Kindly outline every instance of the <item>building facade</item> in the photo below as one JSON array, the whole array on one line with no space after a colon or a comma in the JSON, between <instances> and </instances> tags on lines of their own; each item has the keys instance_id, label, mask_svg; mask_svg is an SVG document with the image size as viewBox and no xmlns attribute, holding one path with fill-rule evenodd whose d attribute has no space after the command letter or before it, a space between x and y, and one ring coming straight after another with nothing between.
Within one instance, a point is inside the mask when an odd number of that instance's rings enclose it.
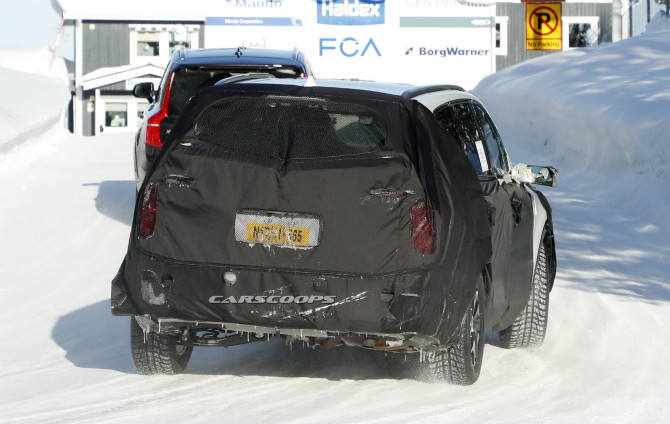
<instances>
[{"instance_id":1,"label":"building facade","mask_svg":"<svg viewBox=\"0 0 670 424\"><path fill-rule=\"evenodd\" d=\"M115 1L104 4L87 0L54 0L61 6L66 25L74 31L74 58L71 75L72 102L69 112L69 128L77 134L90 135L135 130L148 102L131 96L134 84L147 81L158 83L173 50L182 46L189 48L206 48L247 46L286 49L297 47L305 52L318 77L371 79L420 84L451 83L470 89L483 77L511 65L552 52L527 49L526 38L528 16L525 3L520 0L497 1L486 0L198 0L190 4L174 0ZM621 0L568 0L561 3L562 41L560 50L586 47L620 40L624 35Z\"/></svg>"}]
</instances>

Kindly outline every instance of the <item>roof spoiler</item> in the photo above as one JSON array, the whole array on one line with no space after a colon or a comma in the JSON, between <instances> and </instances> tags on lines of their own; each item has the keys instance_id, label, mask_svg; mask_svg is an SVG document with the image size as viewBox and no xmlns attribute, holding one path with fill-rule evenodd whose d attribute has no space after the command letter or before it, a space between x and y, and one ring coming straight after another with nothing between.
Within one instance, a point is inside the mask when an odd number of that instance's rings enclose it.
<instances>
[{"instance_id":1,"label":"roof spoiler","mask_svg":"<svg viewBox=\"0 0 670 424\"><path fill-rule=\"evenodd\" d=\"M412 99L421 95L439 91L465 91L462 87L454 85L432 85L426 86L412 88L404 91L401 96L408 99Z\"/></svg>"}]
</instances>

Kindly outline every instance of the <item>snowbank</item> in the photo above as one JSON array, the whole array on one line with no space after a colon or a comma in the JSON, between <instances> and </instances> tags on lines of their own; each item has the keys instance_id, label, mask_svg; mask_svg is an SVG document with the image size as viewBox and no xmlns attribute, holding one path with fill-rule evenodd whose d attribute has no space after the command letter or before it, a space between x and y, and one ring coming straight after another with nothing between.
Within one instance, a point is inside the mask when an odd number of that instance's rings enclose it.
<instances>
[{"instance_id":1,"label":"snowbank","mask_svg":"<svg viewBox=\"0 0 670 424\"><path fill-rule=\"evenodd\" d=\"M0 67L46 76L53 79L61 82L66 85L69 84L69 80L68 73L65 61L62 57L57 55L52 59L53 53L51 49L45 45L41 49L33 50L6 50L0 51Z\"/></svg>"},{"instance_id":2,"label":"snowbank","mask_svg":"<svg viewBox=\"0 0 670 424\"><path fill-rule=\"evenodd\" d=\"M0 104L0 159L17 146L31 139L38 137L55 126L61 126L61 118L69 100L70 94L65 83L53 77L18 71L0 67L0 90L3 100Z\"/></svg>"},{"instance_id":3,"label":"snowbank","mask_svg":"<svg viewBox=\"0 0 670 424\"><path fill-rule=\"evenodd\" d=\"M658 184L670 178L670 66L670 31L646 34L617 43L589 49L582 49L546 56L511 67L482 80L473 92L484 101L498 124L514 160L547 163L577 173L588 169L603 177L606 181L618 176L642 175L645 182Z\"/></svg>"},{"instance_id":4,"label":"snowbank","mask_svg":"<svg viewBox=\"0 0 670 424\"><path fill-rule=\"evenodd\" d=\"M666 11L660 10L652 19L646 26L646 33L649 33L661 31L666 31L670 30L670 17L664 12Z\"/></svg>"}]
</instances>

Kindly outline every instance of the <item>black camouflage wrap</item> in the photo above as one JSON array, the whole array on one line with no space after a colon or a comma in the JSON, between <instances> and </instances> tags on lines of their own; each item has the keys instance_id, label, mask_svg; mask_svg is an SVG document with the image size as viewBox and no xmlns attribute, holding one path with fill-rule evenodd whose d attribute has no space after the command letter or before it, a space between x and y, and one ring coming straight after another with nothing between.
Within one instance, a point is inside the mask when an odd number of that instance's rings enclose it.
<instances>
[{"instance_id":1,"label":"black camouflage wrap","mask_svg":"<svg viewBox=\"0 0 670 424\"><path fill-rule=\"evenodd\" d=\"M417 102L397 96L367 91L328 88L250 84L213 87L201 91L183 112L143 184L137 202L127 255L112 285L112 312L116 315L134 315L287 328L327 330L332 333L405 335L416 346L450 343L473 293L476 281L492 255L488 210L477 176L458 143L437 122L430 111ZM282 95L291 101L302 98L349 105L373 112L386 128L383 146L368 152L317 158L262 157L202 141L207 133L197 126L200 118L224 99L235 99L240 103ZM311 214L320 218L323 230L319 246L308 249L297 249L236 241L234 231L236 212L245 209ZM434 253L422 254L411 248L411 207L423 199L433 208ZM158 190L157 220L153 236L145 238L137 233L143 192L150 185ZM333 297L333 303L215 303L231 296L239 296ZM242 132L244 125L271 125L268 121L253 123L248 112L244 118L222 116L224 122L235 122ZM261 127L249 143L262 143L275 137ZM402 196L389 197L370 194L376 189L392 189L406 193ZM223 280L226 271L236 275L234 284Z\"/></svg>"}]
</instances>

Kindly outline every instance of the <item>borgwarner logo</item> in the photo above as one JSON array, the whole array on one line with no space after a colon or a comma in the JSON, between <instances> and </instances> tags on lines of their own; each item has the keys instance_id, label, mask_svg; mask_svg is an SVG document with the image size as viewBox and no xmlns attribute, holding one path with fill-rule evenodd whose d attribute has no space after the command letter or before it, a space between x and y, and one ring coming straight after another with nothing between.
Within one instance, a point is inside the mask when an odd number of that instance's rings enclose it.
<instances>
[{"instance_id":1,"label":"borgwarner logo","mask_svg":"<svg viewBox=\"0 0 670 424\"><path fill-rule=\"evenodd\" d=\"M336 296L322 296L318 295L304 296L290 296L292 295L280 296L275 295L269 296L264 295L248 296L241 296L237 297L233 296L228 296L217 295L209 297L209 303L214 304L290 304L294 303L299 304L312 304L318 302L322 304L331 304L335 302Z\"/></svg>"},{"instance_id":2,"label":"borgwarner logo","mask_svg":"<svg viewBox=\"0 0 670 424\"><path fill-rule=\"evenodd\" d=\"M415 50L414 47L410 47L405 50L405 55L412 55L416 52L420 56L435 56L443 58L449 56L485 56L489 54L490 50L488 49L464 49L457 47L447 47L443 49L431 49L424 47L420 47Z\"/></svg>"},{"instance_id":3,"label":"borgwarner logo","mask_svg":"<svg viewBox=\"0 0 670 424\"><path fill-rule=\"evenodd\" d=\"M372 25L385 23L385 0L317 0L317 23L331 25Z\"/></svg>"}]
</instances>

